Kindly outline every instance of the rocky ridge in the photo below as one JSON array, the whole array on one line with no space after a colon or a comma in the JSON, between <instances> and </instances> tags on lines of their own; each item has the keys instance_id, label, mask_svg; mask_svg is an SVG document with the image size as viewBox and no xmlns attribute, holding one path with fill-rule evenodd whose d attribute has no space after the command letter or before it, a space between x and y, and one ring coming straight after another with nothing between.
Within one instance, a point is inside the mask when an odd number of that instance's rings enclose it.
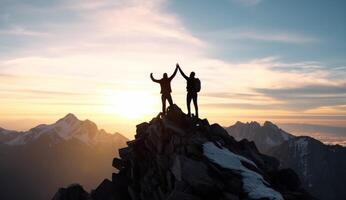
<instances>
[{"instance_id":1,"label":"rocky ridge","mask_svg":"<svg viewBox=\"0 0 346 200\"><path fill-rule=\"evenodd\" d=\"M166 117L158 116L152 119L149 123L145 122L138 125L134 140L127 142L128 146L119 150L119 158L114 158L113 166L120 171L112 174L112 180L105 179L98 187L89 194L80 185L74 185L67 188L61 188L54 196L53 200L74 200L79 199L106 200L160 200L164 199L173 200L206 200L211 199L215 200L260 199L286 199L290 200L301 199L314 199L300 187L300 180L294 171L290 169L278 169L279 163L276 159L259 153L254 143L244 139L238 142L233 137L228 135L227 131L217 124L210 125L206 119L189 118L176 105L169 107Z\"/></svg>"},{"instance_id":2,"label":"rocky ridge","mask_svg":"<svg viewBox=\"0 0 346 200\"><path fill-rule=\"evenodd\" d=\"M297 173L300 178L303 187L312 195L322 200L336 200L343 199L346 195L344 180L346 179L346 148L339 145L330 145L324 144L320 141L308 136L296 136L292 135L270 122L265 122L262 126L256 122L249 122L245 123L238 122L225 130L238 141L246 139L255 143L260 152L277 158L280 162L280 168L291 168ZM316 126L323 130L324 126ZM338 131L342 131L342 129L337 129Z\"/></svg>"},{"instance_id":3,"label":"rocky ridge","mask_svg":"<svg viewBox=\"0 0 346 200\"><path fill-rule=\"evenodd\" d=\"M236 140L248 139L250 141L254 141L257 147L261 153L266 153L270 149L275 146L279 145L288 140L294 138L294 136L281 129L273 123L269 121L264 122L262 126L257 122L253 121L251 122L243 123L238 121L238 122L231 126L226 129L232 137L233 136Z\"/></svg>"}]
</instances>

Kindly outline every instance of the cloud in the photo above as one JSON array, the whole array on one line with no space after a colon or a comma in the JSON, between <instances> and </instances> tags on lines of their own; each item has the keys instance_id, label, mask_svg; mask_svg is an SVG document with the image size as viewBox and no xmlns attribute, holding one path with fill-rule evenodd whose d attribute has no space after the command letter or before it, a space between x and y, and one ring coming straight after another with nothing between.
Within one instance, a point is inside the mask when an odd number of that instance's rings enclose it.
<instances>
[{"instance_id":1,"label":"cloud","mask_svg":"<svg viewBox=\"0 0 346 200\"><path fill-rule=\"evenodd\" d=\"M237 109L254 110L276 110L281 108L283 107L279 105L281 104L270 104L262 102L261 104L258 104L258 102L254 104L248 103L205 103L201 104L202 107L206 107L216 109L214 108L223 109Z\"/></svg>"},{"instance_id":2,"label":"cloud","mask_svg":"<svg viewBox=\"0 0 346 200\"><path fill-rule=\"evenodd\" d=\"M289 33L272 33L248 32L244 32L237 35L234 37L238 38L249 39L262 41L271 42L280 42L285 43L298 44L313 43L319 41L316 39L312 38L301 35Z\"/></svg>"},{"instance_id":3,"label":"cloud","mask_svg":"<svg viewBox=\"0 0 346 200\"><path fill-rule=\"evenodd\" d=\"M35 31L27 29L23 27L17 26L2 30L0 30L0 35L8 35L23 36L27 36L38 37L47 36L50 34L43 32Z\"/></svg>"},{"instance_id":4,"label":"cloud","mask_svg":"<svg viewBox=\"0 0 346 200\"><path fill-rule=\"evenodd\" d=\"M163 12L161 7L166 1L156 1L137 0L133 1L121 1L115 5L112 1L100 1L96 5L94 1L62 1L61 5L57 5L49 11L58 15L69 15L66 10L61 11L62 8L69 8L71 13L78 13L78 21L72 20L67 20L62 24L60 20L53 17L48 26L45 21L36 25L36 29L43 29L48 37L36 37L26 45L23 50L21 46L16 48L16 57L12 56L8 59L4 59L0 68L17 73L28 74L48 74L52 73L75 75L87 74L94 75L95 66L98 66L100 77L109 76L110 70L117 74L121 71L137 70L135 76L143 71L138 65L148 63L157 67L169 61L174 64L178 58L193 56L202 52L205 47L205 43L191 34L174 15ZM23 34L39 36L40 33L17 28L3 31L7 33ZM119 70L117 66L122 66L125 70Z\"/></svg>"},{"instance_id":5,"label":"cloud","mask_svg":"<svg viewBox=\"0 0 346 200\"><path fill-rule=\"evenodd\" d=\"M280 32L272 30L265 30L267 31L252 29L243 29L239 28L241 29L227 29L214 31L206 33L205 35L211 37L216 37L220 39L220 38L226 40L251 40L265 42L279 43L294 44L306 44L317 43L321 41L319 39L301 34L288 31L284 31Z\"/></svg>"},{"instance_id":6,"label":"cloud","mask_svg":"<svg viewBox=\"0 0 346 200\"><path fill-rule=\"evenodd\" d=\"M209 93L204 93L205 96L220 98L244 98L248 99L257 98L259 97L259 95L252 93L239 93L223 92L207 92Z\"/></svg>"},{"instance_id":7,"label":"cloud","mask_svg":"<svg viewBox=\"0 0 346 200\"><path fill-rule=\"evenodd\" d=\"M252 6L260 4L260 3L264 1L262 0L231 0L232 2L246 6Z\"/></svg>"},{"instance_id":8,"label":"cloud","mask_svg":"<svg viewBox=\"0 0 346 200\"><path fill-rule=\"evenodd\" d=\"M292 88L287 88L271 89L265 88L267 89L255 89L257 92L271 94L274 96L277 96L283 98L293 98L297 95L304 95L302 96L308 95L306 96L313 95L317 95L322 97L325 95L324 97L328 97L330 95L346 95L346 84L342 84L344 85L309 85L300 87Z\"/></svg>"},{"instance_id":9,"label":"cloud","mask_svg":"<svg viewBox=\"0 0 346 200\"><path fill-rule=\"evenodd\" d=\"M339 84L338 83L342 84L344 81L344 77L346 77L346 68L345 66L341 66L327 65L323 63L314 61L304 61L306 62L285 63L281 62L277 62L273 65L271 69L274 71L285 72L291 73L314 74L317 76L325 76L325 79L333 80L335 84Z\"/></svg>"},{"instance_id":10,"label":"cloud","mask_svg":"<svg viewBox=\"0 0 346 200\"><path fill-rule=\"evenodd\" d=\"M61 96L61 95L68 96L73 96L88 95L84 93L69 92L63 91L48 91L42 90L24 89L14 89L12 90L0 89L0 92L3 93L12 93L29 94L34 95L38 97L43 96L51 95L56 96L54 95Z\"/></svg>"},{"instance_id":11,"label":"cloud","mask_svg":"<svg viewBox=\"0 0 346 200\"><path fill-rule=\"evenodd\" d=\"M287 109L304 110L312 109L321 107L330 106L339 106L346 105L346 83L341 85L307 85L299 87L289 88L258 88L254 89L254 91L280 101L284 102L283 107Z\"/></svg>"}]
</instances>

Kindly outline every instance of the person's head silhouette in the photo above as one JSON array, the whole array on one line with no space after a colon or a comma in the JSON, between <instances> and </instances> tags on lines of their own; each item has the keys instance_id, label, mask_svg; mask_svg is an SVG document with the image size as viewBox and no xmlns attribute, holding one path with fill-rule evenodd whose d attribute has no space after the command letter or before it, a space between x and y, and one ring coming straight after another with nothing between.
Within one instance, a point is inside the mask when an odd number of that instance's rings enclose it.
<instances>
[{"instance_id":1,"label":"person's head silhouette","mask_svg":"<svg viewBox=\"0 0 346 200\"><path fill-rule=\"evenodd\" d=\"M190 74L190 78L194 78L195 76L195 72L191 72Z\"/></svg>"},{"instance_id":2,"label":"person's head silhouette","mask_svg":"<svg viewBox=\"0 0 346 200\"><path fill-rule=\"evenodd\" d=\"M163 78L168 78L168 77L167 73L164 73L163 76Z\"/></svg>"}]
</instances>

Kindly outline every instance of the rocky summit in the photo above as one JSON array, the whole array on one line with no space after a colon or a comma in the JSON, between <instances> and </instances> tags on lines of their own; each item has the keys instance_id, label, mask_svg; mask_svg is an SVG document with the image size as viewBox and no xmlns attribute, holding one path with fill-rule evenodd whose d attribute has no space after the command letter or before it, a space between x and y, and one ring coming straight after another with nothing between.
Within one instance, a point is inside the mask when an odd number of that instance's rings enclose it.
<instances>
[{"instance_id":1,"label":"rocky summit","mask_svg":"<svg viewBox=\"0 0 346 200\"><path fill-rule=\"evenodd\" d=\"M257 199L270 199L275 200L286 199L290 200L301 199L314 199L301 188L299 177L292 169L278 169L279 161L274 158L260 153L254 143L245 139L238 142L231 136L218 124L210 125L208 121L189 117L183 113L179 107L174 105L169 107L166 116L158 116L152 119L149 123L145 122L137 125L135 139L128 142L126 148L119 149L119 158L114 158L113 165L117 170L112 176L112 180L105 179L96 189L88 193L80 185L73 185L66 188L61 188L54 196L53 200L164 200L220 200Z\"/></svg>"}]
</instances>

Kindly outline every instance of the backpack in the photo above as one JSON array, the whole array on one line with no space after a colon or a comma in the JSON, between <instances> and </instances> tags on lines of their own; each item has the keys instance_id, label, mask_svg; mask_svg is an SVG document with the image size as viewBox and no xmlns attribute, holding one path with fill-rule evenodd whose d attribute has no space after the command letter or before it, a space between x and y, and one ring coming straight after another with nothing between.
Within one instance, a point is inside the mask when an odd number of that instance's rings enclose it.
<instances>
[{"instance_id":1,"label":"backpack","mask_svg":"<svg viewBox=\"0 0 346 200\"><path fill-rule=\"evenodd\" d=\"M194 81L194 87L196 92L200 92L201 88L201 83L200 79L196 78Z\"/></svg>"}]
</instances>

